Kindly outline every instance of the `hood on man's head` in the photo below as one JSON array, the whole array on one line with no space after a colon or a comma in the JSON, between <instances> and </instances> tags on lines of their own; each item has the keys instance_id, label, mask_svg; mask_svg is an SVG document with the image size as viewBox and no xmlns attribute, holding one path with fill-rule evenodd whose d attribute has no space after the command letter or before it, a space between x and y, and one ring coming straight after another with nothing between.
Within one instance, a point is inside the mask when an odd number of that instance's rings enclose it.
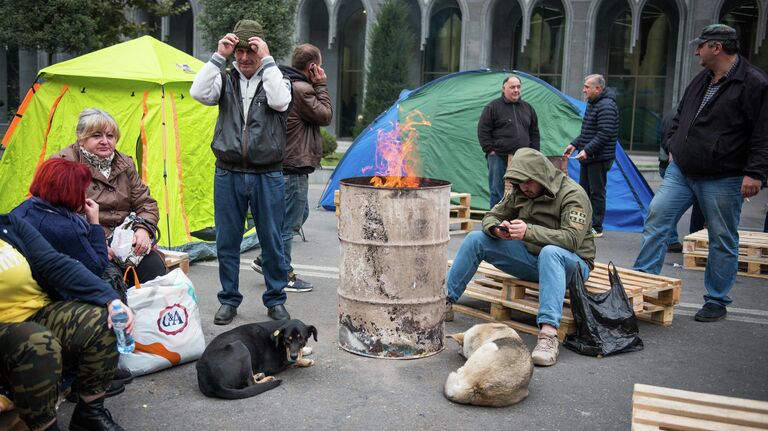
<instances>
[{"instance_id":1,"label":"hood on man's head","mask_svg":"<svg viewBox=\"0 0 768 431\"><path fill-rule=\"evenodd\" d=\"M241 20L236 23L232 32L238 37L239 41L235 48L248 48L248 40L252 37L259 37L263 39L264 35L263 28L256 20Z\"/></svg>"},{"instance_id":2,"label":"hood on man's head","mask_svg":"<svg viewBox=\"0 0 768 431\"><path fill-rule=\"evenodd\" d=\"M555 180L559 175L565 175L555 167L543 154L536 150L531 148L522 148L516 151L504 177L510 180L514 184L519 184L530 180L534 180L546 188L551 195L555 190Z\"/></svg>"}]
</instances>

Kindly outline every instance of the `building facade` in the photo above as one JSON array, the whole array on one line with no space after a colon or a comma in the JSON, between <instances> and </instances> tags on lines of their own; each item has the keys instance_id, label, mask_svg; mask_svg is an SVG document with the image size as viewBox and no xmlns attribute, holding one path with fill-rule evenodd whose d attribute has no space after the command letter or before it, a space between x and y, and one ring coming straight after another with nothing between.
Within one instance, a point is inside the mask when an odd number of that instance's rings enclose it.
<instances>
[{"instance_id":1,"label":"building facade","mask_svg":"<svg viewBox=\"0 0 768 431\"><path fill-rule=\"evenodd\" d=\"M656 151L660 137L661 119L679 100L687 83L701 69L689 41L695 38L703 27L714 22L723 22L737 29L743 56L768 70L768 0L402 0L409 9L408 30L414 39L410 68L411 88L452 72L485 68L520 70L539 77L569 95L580 98L583 77L592 73L604 74L610 87L616 88L620 110L620 140L628 151ZM300 0L296 16L296 43L309 42L321 48L335 110L334 124L328 129L343 137L351 135L357 116L361 114L366 85L376 85L366 81L367 36L375 21L381 0ZM161 19L157 37L203 60L209 59L210 48L204 47L194 23L200 8L197 1L191 0L191 7L184 15ZM0 99L7 107L9 90L25 93L45 56L20 53L19 89L9 88ZM5 56L0 55L0 63L9 64Z\"/></svg>"}]
</instances>

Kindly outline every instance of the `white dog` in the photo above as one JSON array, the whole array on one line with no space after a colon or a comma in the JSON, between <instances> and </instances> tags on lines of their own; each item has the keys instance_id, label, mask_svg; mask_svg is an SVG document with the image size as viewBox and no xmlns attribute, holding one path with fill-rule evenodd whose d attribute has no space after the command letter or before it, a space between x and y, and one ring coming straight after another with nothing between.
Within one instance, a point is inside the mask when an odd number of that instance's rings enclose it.
<instances>
[{"instance_id":1,"label":"white dog","mask_svg":"<svg viewBox=\"0 0 768 431\"><path fill-rule=\"evenodd\" d=\"M449 375L445 383L444 394L448 399L457 403L490 406L507 406L521 401L528 396L528 385L534 369L529 350L515 330L506 325L498 323L477 324L466 332L450 335L462 348L459 353L467 359L465 365Z\"/></svg>"}]
</instances>

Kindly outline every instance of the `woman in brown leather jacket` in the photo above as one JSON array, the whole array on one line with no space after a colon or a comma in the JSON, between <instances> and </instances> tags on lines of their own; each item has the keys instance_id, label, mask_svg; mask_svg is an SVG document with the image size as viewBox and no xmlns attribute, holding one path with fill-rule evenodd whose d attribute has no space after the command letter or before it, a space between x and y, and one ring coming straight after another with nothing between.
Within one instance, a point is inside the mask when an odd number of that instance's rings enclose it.
<instances>
[{"instance_id":1,"label":"woman in brown leather jacket","mask_svg":"<svg viewBox=\"0 0 768 431\"><path fill-rule=\"evenodd\" d=\"M144 256L135 268L139 279L143 283L167 272L163 259L153 248L153 241L156 236L155 227L158 220L158 208L156 200L151 197L148 187L142 182L132 158L115 150L116 144L120 137L120 131L114 118L105 111L93 107L80 112L76 130L77 142L52 156L66 159L82 163L89 167L92 175L92 181L85 194L99 205L99 219L109 242L115 228L123 223L126 217L133 212L148 224L134 224L133 251L136 256ZM113 252L109 248L109 257L113 260Z\"/></svg>"}]
</instances>

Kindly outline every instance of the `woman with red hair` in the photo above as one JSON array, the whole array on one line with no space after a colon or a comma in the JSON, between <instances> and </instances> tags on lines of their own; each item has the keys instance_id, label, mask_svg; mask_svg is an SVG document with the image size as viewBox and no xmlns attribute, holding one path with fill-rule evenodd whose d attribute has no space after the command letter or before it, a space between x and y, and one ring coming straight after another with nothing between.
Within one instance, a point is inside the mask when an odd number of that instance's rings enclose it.
<instances>
[{"instance_id":1,"label":"woman with red hair","mask_svg":"<svg viewBox=\"0 0 768 431\"><path fill-rule=\"evenodd\" d=\"M86 198L86 192L91 182L91 172L85 165L64 159L55 158L45 161L39 168L30 187L31 197L15 208L12 213L34 226L56 250L77 260L97 276L101 276L109 263L105 234L99 223L99 205L91 199Z\"/></svg>"}]
</instances>

